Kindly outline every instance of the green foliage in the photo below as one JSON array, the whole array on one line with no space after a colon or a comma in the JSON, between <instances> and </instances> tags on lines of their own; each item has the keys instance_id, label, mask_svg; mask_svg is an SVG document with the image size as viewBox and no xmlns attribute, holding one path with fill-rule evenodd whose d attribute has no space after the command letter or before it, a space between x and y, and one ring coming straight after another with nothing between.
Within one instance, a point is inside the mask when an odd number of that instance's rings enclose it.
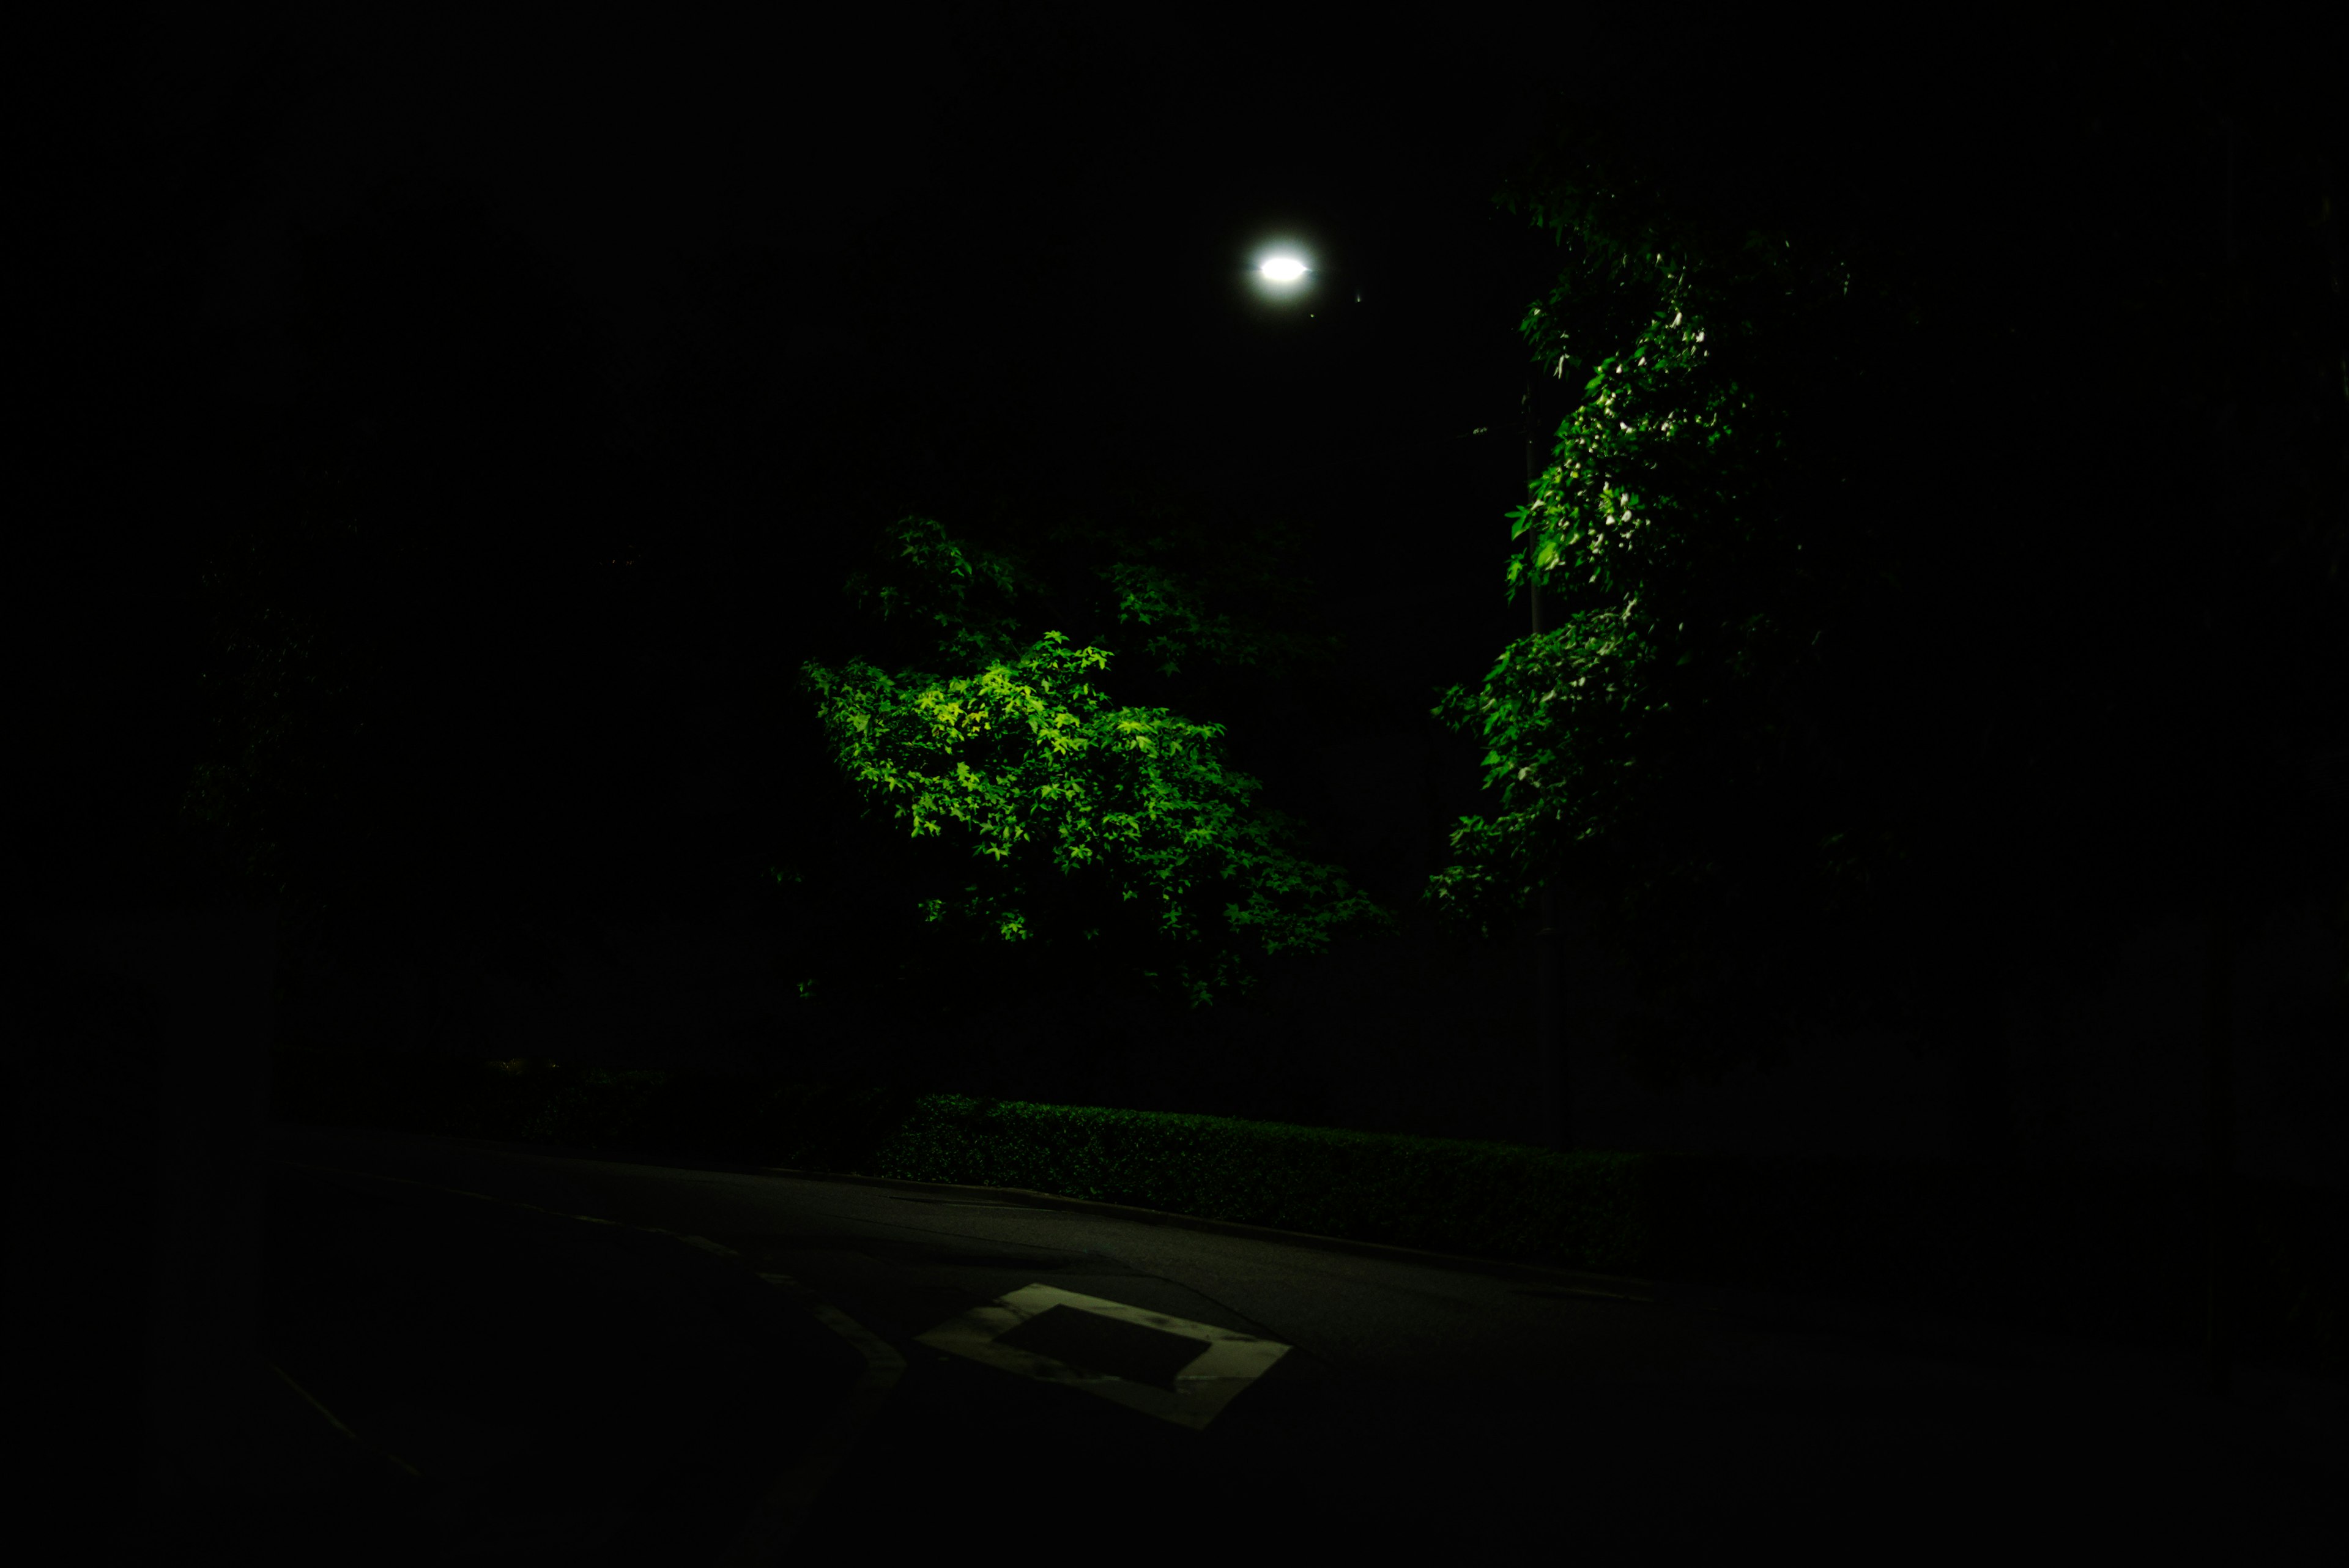
<instances>
[{"instance_id":1,"label":"green foliage","mask_svg":"<svg viewBox=\"0 0 2349 1568\"><path fill-rule=\"evenodd\" d=\"M1607 937L1657 993L1744 1014L1764 1010L1754 978L1720 984L1721 964L1753 960L1795 905L1830 914L1861 901L1899 847L1860 803L1805 774L1820 635L1891 579L1867 519L1849 505L1869 337L1898 324L1899 300L1862 288L1840 257L1802 257L1792 236L1770 232L1725 233L1675 215L1646 187L1572 139L1513 199L1568 248L1557 286L1521 323L1522 336L1547 371L1588 366L1581 401L1559 426L1548 464L1511 521L1520 551L1506 573L1509 593L1539 585L1545 628L1505 649L1479 688L1446 691L1435 715L1483 738L1485 784L1500 793L1497 815L1464 818L1451 836L1456 861L1433 877L1426 897L1446 920L1487 932L1546 881L1563 877L1603 896Z\"/></svg>"},{"instance_id":2,"label":"green foliage","mask_svg":"<svg viewBox=\"0 0 2349 1568\"><path fill-rule=\"evenodd\" d=\"M1160 490L1128 490L1108 523L1078 516L1051 530L1048 548L1076 555L1106 597L1109 620L1143 634L1138 650L1163 676L1206 669L1262 676L1331 667L1337 659L1337 638L1313 628L1309 591L1288 568L1303 545L1294 527L1271 518L1232 519L1216 516L1193 496Z\"/></svg>"},{"instance_id":3,"label":"green foliage","mask_svg":"<svg viewBox=\"0 0 2349 1568\"><path fill-rule=\"evenodd\" d=\"M1260 662L1268 650L1268 639L1237 626L1229 615L1210 615L1203 609L1199 597L1180 576L1164 567L1145 563L1118 562L1102 569L1102 577L1114 592L1120 623L1153 629L1143 643L1143 651L1166 675L1180 673L1183 657L1195 651L1213 662L1241 667Z\"/></svg>"},{"instance_id":4,"label":"green foliage","mask_svg":"<svg viewBox=\"0 0 2349 1568\"><path fill-rule=\"evenodd\" d=\"M867 576L851 584L874 608L926 622L936 654L958 673L885 670L858 658L835 668L810 660L802 670L839 767L872 814L959 854L919 863L924 920L993 943L1034 944L1064 958L1120 968L1196 1007L1250 983L1252 961L1323 949L1338 928L1386 918L1334 869L1298 856L1296 825L1257 803L1260 782L1231 766L1220 724L1194 722L1166 708L1114 703L1096 683L1112 655L1051 628L1016 647L1017 599L1031 577L1014 559L950 538L934 520L909 517L895 529L901 580L876 587ZM1118 562L1105 570L1123 619L1166 628L1158 643L1169 666L1192 650L1227 659L1250 658L1253 644L1227 618L1211 617L1174 574Z\"/></svg>"},{"instance_id":5,"label":"green foliage","mask_svg":"<svg viewBox=\"0 0 2349 1568\"><path fill-rule=\"evenodd\" d=\"M1010 607L1015 597L1036 592L1040 585L1009 556L949 537L940 524L926 518L907 518L892 533L882 569L852 573L847 591L859 607L885 620L911 621L932 639L938 653L953 663L984 662L1013 656L1019 618Z\"/></svg>"},{"instance_id":6,"label":"green foliage","mask_svg":"<svg viewBox=\"0 0 2349 1568\"><path fill-rule=\"evenodd\" d=\"M1381 1134L1215 1116L1034 1104L943 1094L925 1096L874 1154L869 1169L902 1179L1022 1189L1309 1232L1620 1272L1640 1264L1654 1157L1589 1150L1563 1154L1493 1142Z\"/></svg>"}]
</instances>

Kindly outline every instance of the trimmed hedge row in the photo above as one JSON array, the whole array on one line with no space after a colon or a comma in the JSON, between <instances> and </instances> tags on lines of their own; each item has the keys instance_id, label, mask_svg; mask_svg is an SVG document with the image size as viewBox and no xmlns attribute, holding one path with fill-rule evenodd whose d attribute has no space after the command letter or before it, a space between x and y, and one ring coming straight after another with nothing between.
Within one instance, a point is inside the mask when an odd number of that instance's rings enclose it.
<instances>
[{"instance_id":1,"label":"trimmed hedge row","mask_svg":"<svg viewBox=\"0 0 2349 1568\"><path fill-rule=\"evenodd\" d=\"M1609 1152L1556 1153L1512 1145L1251 1122L1202 1116L1050 1106L938 1095L925 1097L890 1139L874 1152L872 1173L912 1179L1017 1188L1282 1229L1621 1274L1645 1272L1650 1217L1642 1208L1643 1175L1659 1157Z\"/></svg>"},{"instance_id":2,"label":"trimmed hedge row","mask_svg":"<svg viewBox=\"0 0 2349 1568\"><path fill-rule=\"evenodd\" d=\"M1611 1274L1839 1295L1942 1314L1993 1318L2171 1350L2200 1344L2208 1211L2191 1174L2079 1167L1992 1169L1944 1163L1539 1149L1490 1142L1377 1134L1187 1115L1035 1105L916 1090L335 1052L281 1052L272 1107L279 1120L477 1137L665 1157L1040 1191L1295 1231ZM2342 1334L2349 1209L2337 1195L2281 1183L2240 1182L2234 1317L2242 1355L2337 1376L2349 1373Z\"/></svg>"}]
</instances>

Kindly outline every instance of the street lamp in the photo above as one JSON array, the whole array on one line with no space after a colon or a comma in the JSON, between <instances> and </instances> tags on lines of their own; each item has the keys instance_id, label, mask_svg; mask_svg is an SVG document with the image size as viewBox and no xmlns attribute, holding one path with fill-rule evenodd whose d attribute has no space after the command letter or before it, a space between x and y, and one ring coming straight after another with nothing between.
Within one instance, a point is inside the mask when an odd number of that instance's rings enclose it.
<instances>
[{"instance_id":1,"label":"street lamp","mask_svg":"<svg viewBox=\"0 0 2349 1568\"><path fill-rule=\"evenodd\" d=\"M1256 252L1248 280L1257 297L1269 303L1290 304L1302 302L1309 305L1319 293L1319 274L1308 249L1290 241L1277 241L1267 244Z\"/></svg>"},{"instance_id":2,"label":"street lamp","mask_svg":"<svg viewBox=\"0 0 2349 1568\"><path fill-rule=\"evenodd\" d=\"M1309 306L1328 302L1323 289L1334 286L1342 293L1347 286L1344 279L1336 279L1314 263L1312 248L1287 241L1268 243L1256 253L1255 263L1249 271L1249 279L1257 296L1268 302L1302 302ZM1352 302L1361 304L1363 293L1358 280L1352 286Z\"/></svg>"}]
</instances>

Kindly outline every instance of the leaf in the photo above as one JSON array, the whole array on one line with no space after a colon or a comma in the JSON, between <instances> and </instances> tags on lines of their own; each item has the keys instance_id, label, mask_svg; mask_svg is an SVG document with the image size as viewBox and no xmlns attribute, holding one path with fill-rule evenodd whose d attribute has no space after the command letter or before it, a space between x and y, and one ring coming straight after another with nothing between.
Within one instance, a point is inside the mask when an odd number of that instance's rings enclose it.
<instances>
[{"instance_id":1,"label":"leaf","mask_svg":"<svg viewBox=\"0 0 2349 1568\"><path fill-rule=\"evenodd\" d=\"M965 673L885 672L854 660L837 671L811 664L802 673L844 775L872 802L889 804L912 839L943 839L983 874L961 899L930 898L919 906L925 922L961 926L991 940L1021 943L1093 940L1082 933L1121 929L1121 941L1179 983L1195 1003L1246 981L1237 960L1320 948L1339 927L1381 915L1333 871L1294 857L1277 819L1251 806L1259 782L1232 769L1221 753L1222 725L1195 723L1167 709L1110 704L1083 678L1112 664L1108 649L1073 646L1063 632L1049 628L1025 647ZM1155 909L1149 929L1100 919L1102 909ZM953 556L932 549L927 568L951 574ZM1240 899L1211 902L1210 887L1237 888ZM1170 592L1145 607L1155 613L1173 599ZM1155 593L1164 579L1136 577Z\"/></svg>"}]
</instances>

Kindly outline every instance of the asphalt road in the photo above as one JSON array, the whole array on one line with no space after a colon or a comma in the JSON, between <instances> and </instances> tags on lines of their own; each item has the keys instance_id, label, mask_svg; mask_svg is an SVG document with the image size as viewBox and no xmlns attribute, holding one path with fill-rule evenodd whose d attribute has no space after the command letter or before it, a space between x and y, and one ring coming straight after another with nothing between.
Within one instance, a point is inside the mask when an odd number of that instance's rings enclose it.
<instances>
[{"instance_id":1,"label":"asphalt road","mask_svg":"<svg viewBox=\"0 0 2349 1568\"><path fill-rule=\"evenodd\" d=\"M2219 1551L2260 1563L2338 1560L2349 1433L2210 1407L2180 1375L2068 1360L2064 1346L1986 1334L1934 1342L1774 1324L1717 1311L1592 1298L1547 1283L1007 1201L774 1176L567 1158L516 1147L300 1127L275 1131L270 1322L277 1360L366 1447L415 1471L356 1531L389 1561L714 1563L735 1540L763 1540L776 1560L1003 1549L1063 1559L1268 1561L1292 1553L1783 1548L1882 1562L1963 1551Z\"/></svg>"}]
</instances>

